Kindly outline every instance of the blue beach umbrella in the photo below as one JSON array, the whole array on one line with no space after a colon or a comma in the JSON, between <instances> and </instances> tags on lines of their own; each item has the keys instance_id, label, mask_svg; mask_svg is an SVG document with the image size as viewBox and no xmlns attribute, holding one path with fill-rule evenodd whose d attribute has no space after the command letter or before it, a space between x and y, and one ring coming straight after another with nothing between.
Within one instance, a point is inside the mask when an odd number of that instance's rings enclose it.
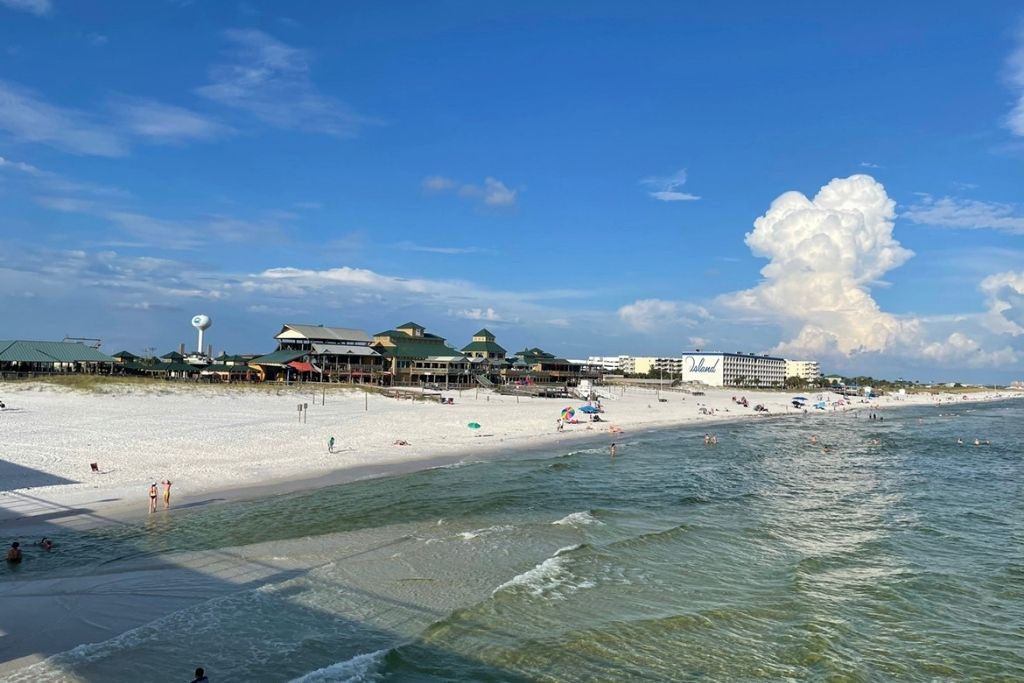
<instances>
[{"instance_id":1,"label":"blue beach umbrella","mask_svg":"<svg viewBox=\"0 0 1024 683\"><path fill-rule=\"evenodd\" d=\"M600 411L595 407L590 405L585 405L578 408L581 412L589 414L595 414Z\"/></svg>"}]
</instances>

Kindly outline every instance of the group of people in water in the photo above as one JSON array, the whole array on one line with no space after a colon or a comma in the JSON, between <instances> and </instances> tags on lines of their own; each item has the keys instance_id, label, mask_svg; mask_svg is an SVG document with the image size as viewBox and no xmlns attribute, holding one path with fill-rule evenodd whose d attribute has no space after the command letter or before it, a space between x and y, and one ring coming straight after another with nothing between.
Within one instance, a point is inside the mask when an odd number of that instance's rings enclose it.
<instances>
[{"instance_id":1,"label":"group of people in water","mask_svg":"<svg viewBox=\"0 0 1024 683\"><path fill-rule=\"evenodd\" d=\"M718 441L717 435L713 434L705 433L704 438L704 445L717 445Z\"/></svg>"},{"instance_id":2,"label":"group of people in water","mask_svg":"<svg viewBox=\"0 0 1024 683\"><path fill-rule=\"evenodd\" d=\"M6 555L6 561L12 565L20 564L23 559L23 554L19 541L13 541ZM54 546L53 542L45 536L36 544L45 551L50 551Z\"/></svg>"}]
</instances>

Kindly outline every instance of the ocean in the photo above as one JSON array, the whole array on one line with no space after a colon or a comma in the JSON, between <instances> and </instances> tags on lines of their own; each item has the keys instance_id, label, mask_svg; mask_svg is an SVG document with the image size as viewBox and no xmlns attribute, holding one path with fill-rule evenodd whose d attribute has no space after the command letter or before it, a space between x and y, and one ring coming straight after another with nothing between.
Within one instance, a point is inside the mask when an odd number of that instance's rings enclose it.
<instances>
[{"instance_id":1,"label":"ocean","mask_svg":"<svg viewBox=\"0 0 1024 683\"><path fill-rule=\"evenodd\" d=\"M620 438L614 460L605 446L456 465L307 492L203 507L57 537L59 548L0 581L68 576L139 580L181 593L212 568L259 567L265 572L141 627L102 642L81 645L7 677L8 681L185 681L194 667L204 666L213 681L990 681L1024 679L1024 408L1017 402L886 410L882 422L844 412L716 425L718 445L703 444L704 425Z\"/></svg>"}]
</instances>

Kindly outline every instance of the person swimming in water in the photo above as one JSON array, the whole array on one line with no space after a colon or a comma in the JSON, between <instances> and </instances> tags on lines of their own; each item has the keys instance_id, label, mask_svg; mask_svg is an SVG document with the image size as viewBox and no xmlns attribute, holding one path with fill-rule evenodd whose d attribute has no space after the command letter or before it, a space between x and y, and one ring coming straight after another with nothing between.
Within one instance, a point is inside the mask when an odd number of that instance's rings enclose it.
<instances>
[{"instance_id":1,"label":"person swimming in water","mask_svg":"<svg viewBox=\"0 0 1024 683\"><path fill-rule=\"evenodd\" d=\"M22 560L22 553L19 542L16 541L11 544L6 556L6 561L11 564L19 564Z\"/></svg>"}]
</instances>

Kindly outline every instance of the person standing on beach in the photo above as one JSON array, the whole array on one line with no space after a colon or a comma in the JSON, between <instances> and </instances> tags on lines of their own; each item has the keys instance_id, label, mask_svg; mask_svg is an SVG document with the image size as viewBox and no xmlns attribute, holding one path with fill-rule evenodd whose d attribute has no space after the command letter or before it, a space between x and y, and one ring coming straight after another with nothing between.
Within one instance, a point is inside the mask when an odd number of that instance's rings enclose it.
<instances>
[{"instance_id":1,"label":"person standing on beach","mask_svg":"<svg viewBox=\"0 0 1024 683\"><path fill-rule=\"evenodd\" d=\"M157 508L157 499L158 491L156 481L149 487L149 497L150 501L149 512L151 513L155 513Z\"/></svg>"},{"instance_id":2,"label":"person standing on beach","mask_svg":"<svg viewBox=\"0 0 1024 683\"><path fill-rule=\"evenodd\" d=\"M333 454L334 450L335 442L335 438L334 436L330 436L328 440L328 452Z\"/></svg>"},{"instance_id":3,"label":"person standing on beach","mask_svg":"<svg viewBox=\"0 0 1024 683\"><path fill-rule=\"evenodd\" d=\"M171 488L172 483L169 479L162 482L164 486L163 497L164 509L168 509L170 500Z\"/></svg>"}]
</instances>

